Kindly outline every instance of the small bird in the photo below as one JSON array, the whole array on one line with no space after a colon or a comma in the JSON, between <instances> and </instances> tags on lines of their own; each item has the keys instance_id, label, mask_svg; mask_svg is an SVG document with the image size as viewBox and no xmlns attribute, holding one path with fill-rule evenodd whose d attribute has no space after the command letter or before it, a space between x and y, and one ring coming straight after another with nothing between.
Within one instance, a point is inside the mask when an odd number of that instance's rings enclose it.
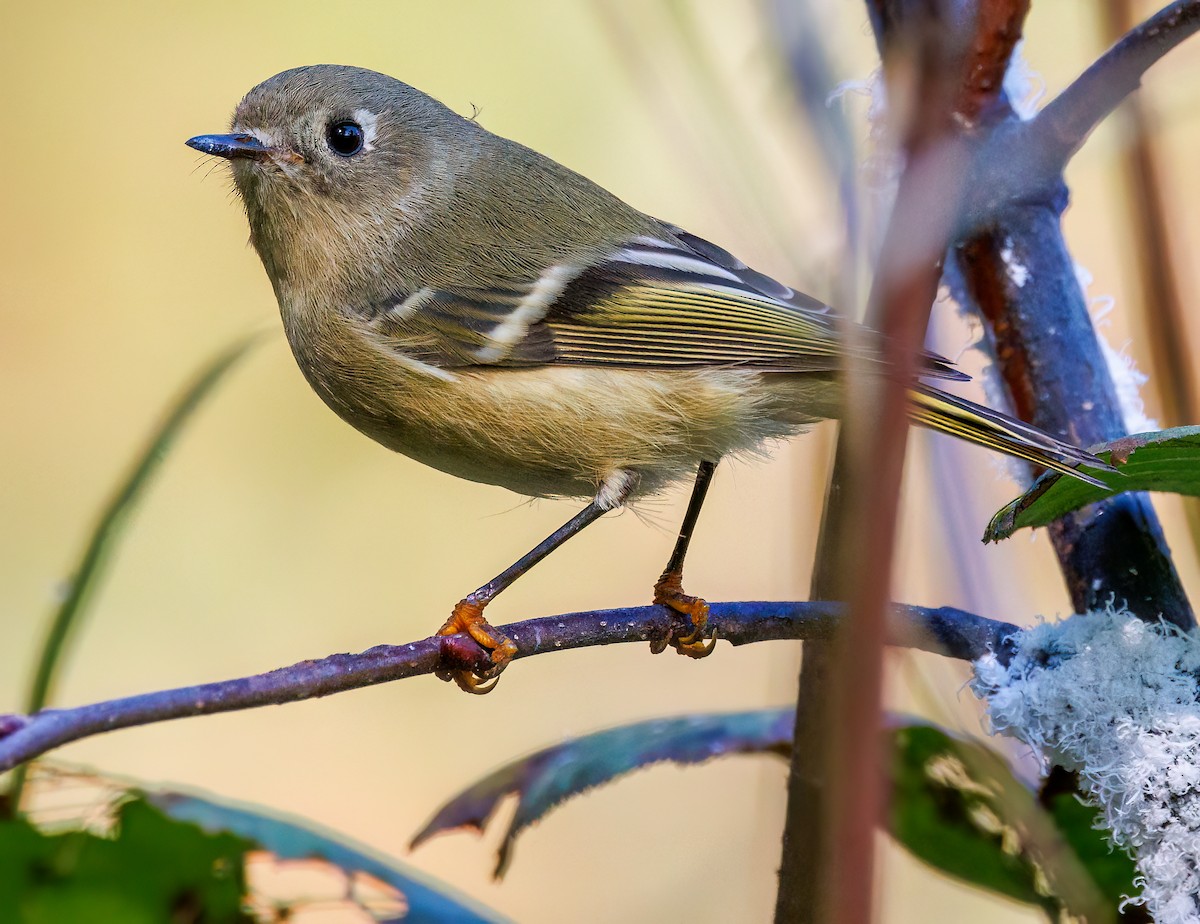
<instances>
[{"instance_id":1,"label":"small bird","mask_svg":"<svg viewBox=\"0 0 1200 924\"><path fill-rule=\"evenodd\" d=\"M303 375L326 404L352 426L389 448L460 478L502 486L525 496L591 499L580 513L505 571L458 602L440 634L466 632L490 653L490 669L444 674L470 693L488 692L518 647L483 618L486 605L536 562L603 514L696 474L692 497L671 558L654 589L654 600L687 618L687 626L668 641L682 654L702 658L716 643L706 632L707 603L682 591L682 567L690 539L717 461L792 436L840 412L844 338L829 307L752 269L718 246L632 208L590 180L518 143L497 136L414 88L383 74L350 66L316 65L287 70L254 87L236 107L229 134L194 136L187 145L230 161L256 249L275 290L288 340ZM915 381L909 391L914 422L1093 483L1077 466L1108 469L1099 459L1023 423ZM925 354L922 377L965 380L945 359Z\"/></svg>"}]
</instances>

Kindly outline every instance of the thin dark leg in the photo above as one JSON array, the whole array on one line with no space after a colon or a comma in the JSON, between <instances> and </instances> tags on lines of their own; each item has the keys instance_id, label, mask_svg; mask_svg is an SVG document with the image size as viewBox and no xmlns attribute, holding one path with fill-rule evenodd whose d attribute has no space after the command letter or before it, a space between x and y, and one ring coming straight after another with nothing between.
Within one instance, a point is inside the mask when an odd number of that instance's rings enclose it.
<instances>
[{"instance_id":1,"label":"thin dark leg","mask_svg":"<svg viewBox=\"0 0 1200 924\"><path fill-rule=\"evenodd\" d=\"M709 606L703 599L685 594L682 587L682 571L687 551L716 466L715 462L704 461L699 464L691 498L674 549L667 565L654 588L654 601L672 609L691 620L691 633L684 637L675 636L651 643L651 651L660 653L669 643L680 653L695 658L702 658L711 653L715 644L715 635L706 644L705 635Z\"/></svg>"},{"instance_id":2,"label":"thin dark leg","mask_svg":"<svg viewBox=\"0 0 1200 924\"><path fill-rule=\"evenodd\" d=\"M485 605L501 592L506 589L518 578L568 540L610 510L594 499L585 508L509 567L465 598L469 602L479 605Z\"/></svg>"},{"instance_id":3,"label":"thin dark leg","mask_svg":"<svg viewBox=\"0 0 1200 924\"><path fill-rule=\"evenodd\" d=\"M664 576L676 572L681 573L688 548L716 466L716 462L702 461L699 465L696 478L687 510L672 554L664 572Z\"/></svg>"},{"instance_id":4,"label":"thin dark leg","mask_svg":"<svg viewBox=\"0 0 1200 924\"><path fill-rule=\"evenodd\" d=\"M508 568L457 603L450 617L439 631L438 635L450 635L465 632L476 642L490 652L492 666L481 673L458 670L438 672L437 676L444 680L453 680L465 691L477 694L490 693L499 675L519 650L514 642L493 628L483 616L484 607L522 575L570 538L609 511L621 505L627 498L636 483L636 477L627 472L621 471L610 476L594 499L580 512Z\"/></svg>"}]
</instances>

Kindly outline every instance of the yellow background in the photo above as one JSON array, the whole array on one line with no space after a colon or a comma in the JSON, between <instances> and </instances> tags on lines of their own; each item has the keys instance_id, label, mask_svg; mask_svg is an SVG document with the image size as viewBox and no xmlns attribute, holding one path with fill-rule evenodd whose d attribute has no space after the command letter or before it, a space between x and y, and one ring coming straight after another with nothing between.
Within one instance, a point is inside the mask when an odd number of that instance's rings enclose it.
<instances>
[{"instance_id":1,"label":"yellow background","mask_svg":"<svg viewBox=\"0 0 1200 924\"><path fill-rule=\"evenodd\" d=\"M56 702L71 704L266 670L301 659L423 637L441 624L451 604L562 522L574 509L456 480L384 451L334 418L302 382L279 332L276 307L224 169L182 145L190 135L224 130L235 102L255 83L286 67L315 62L355 63L395 75L595 179L635 205L725 245L756 266L828 299L840 244L833 191L795 113L754 3L411 0L347 4L215 0L192 4L119 2L7 6L0 29L0 598L0 712L18 708L47 614L97 511L165 405L202 362L237 335L266 326L273 333L197 417L153 486L70 656ZM474 699L428 677L291 706L129 730L62 749L59 757L146 780L184 783L310 817L396 855L440 802L497 764L570 735L649 716L784 703L793 697L799 646L779 643L731 650L699 663L630 646L536 658L509 670L495 695ZM655 768L568 804L522 838L506 882L490 882L494 838L442 837L406 859L520 921L762 921L770 916L782 820L784 765L772 759L732 758L700 769ZM1044 536L982 549L976 541L988 514L1015 490L983 452L916 436L895 597L911 603L956 604L1018 622L1063 611L1066 599ZM689 562L689 588L712 599L799 598L805 594L831 432L826 427L765 463L721 468ZM686 501L682 493L598 524L539 567L489 611L496 621L647 601ZM1109 335L1148 368L1123 195L1115 170L1121 132L1105 127L1074 162L1068 236L1076 259L1096 277L1089 293L1116 298ZM1186 295L1195 289L1188 241L1195 240L1196 46L1177 51L1151 75L1146 92L1162 123ZM945 881L889 848L883 868L885 921L1036 920L1032 913ZM1104 46L1091 3L1035 3L1026 56L1053 95ZM929 657L895 656L893 703L965 729L978 729L962 666ZM825 2L821 21L841 78L866 78L874 63L862 5ZM936 309L943 351L955 356L972 338L947 306ZM1188 554L1175 503L1165 503L1171 541ZM861 135L866 103L852 95L846 105ZM1181 554L1180 567L1195 588L1194 556Z\"/></svg>"}]
</instances>

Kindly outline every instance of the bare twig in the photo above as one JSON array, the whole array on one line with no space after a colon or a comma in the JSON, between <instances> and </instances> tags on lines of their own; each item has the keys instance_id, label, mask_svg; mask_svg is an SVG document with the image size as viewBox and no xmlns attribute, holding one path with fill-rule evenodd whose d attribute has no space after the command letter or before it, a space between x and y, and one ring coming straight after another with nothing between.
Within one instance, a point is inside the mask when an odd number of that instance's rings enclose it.
<instances>
[{"instance_id":1,"label":"bare twig","mask_svg":"<svg viewBox=\"0 0 1200 924\"><path fill-rule=\"evenodd\" d=\"M288 703L444 670L481 669L489 663L489 655L466 635L427 638L404 645L381 645L359 654L338 654L243 678L138 695L74 708L44 710L31 716L0 715L0 773L66 743L110 731L176 719ZM593 646L666 638L677 616L661 606L644 606L536 618L500 628L519 645L518 658ZM991 651L1007 659L1009 638L1018 628L952 608L897 607L890 637L894 644L942 653L958 659L975 659ZM843 611L839 603L740 602L711 604L710 623L724 640L739 645L771 640L828 637Z\"/></svg>"},{"instance_id":2,"label":"bare twig","mask_svg":"<svg viewBox=\"0 0 1200 924\"><path fill-rule=\"evenodd\" d=\"M1032 120L1026 122L1013 117L1007 97L997 97L986 116L987 132L976 131L979 142L961 218L960 237L986 228L1011 207L1034 201L1065 200L1066 192L1062 180L1064 168L1098 124L1138 87L1142 76L1153 63L1200 28L1200 0L1177 0L1140 26L1129 32ZM1025 0L1009 0L1014 4L1024 4Z\"/></svg>"},{"instance_id":3,"label":"bare twig","mask_svg":"<svg viewBox=\"0 0 1200 924\"><path fill-rule=\"evenodd\" d=\"M1046 106L1034 121L1033 145L1048 156L1047 166L1055 164L1054 172L1059 173L1095 127L1138 87L1145 72L1165 54L1200 29L1200 0L1177 0L1129 32L1058 96Z\"/></svg>"}]
</instances>

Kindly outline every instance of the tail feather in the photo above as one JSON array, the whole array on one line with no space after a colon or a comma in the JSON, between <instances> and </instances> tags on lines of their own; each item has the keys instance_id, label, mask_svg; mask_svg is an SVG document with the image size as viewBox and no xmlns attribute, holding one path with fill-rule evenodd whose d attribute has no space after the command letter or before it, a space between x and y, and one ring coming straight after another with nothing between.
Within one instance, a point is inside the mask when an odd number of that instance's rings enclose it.
<instances>
[{"instance_id":1,"label":"tail feather","mask_svg":"<svg viewBox=\"0 0 1200 924\"><path fill-rule=\"evenodd\" d=\"M1028 424L958 397L918 383L910 391L910 415L915 423L1030 462L1100 487L1106 487L1104 482L1078 469L1079 465L1102 471L1116 471L1113 467L1085 451L1059 440Z\"/></svg>"}]
</instances>

